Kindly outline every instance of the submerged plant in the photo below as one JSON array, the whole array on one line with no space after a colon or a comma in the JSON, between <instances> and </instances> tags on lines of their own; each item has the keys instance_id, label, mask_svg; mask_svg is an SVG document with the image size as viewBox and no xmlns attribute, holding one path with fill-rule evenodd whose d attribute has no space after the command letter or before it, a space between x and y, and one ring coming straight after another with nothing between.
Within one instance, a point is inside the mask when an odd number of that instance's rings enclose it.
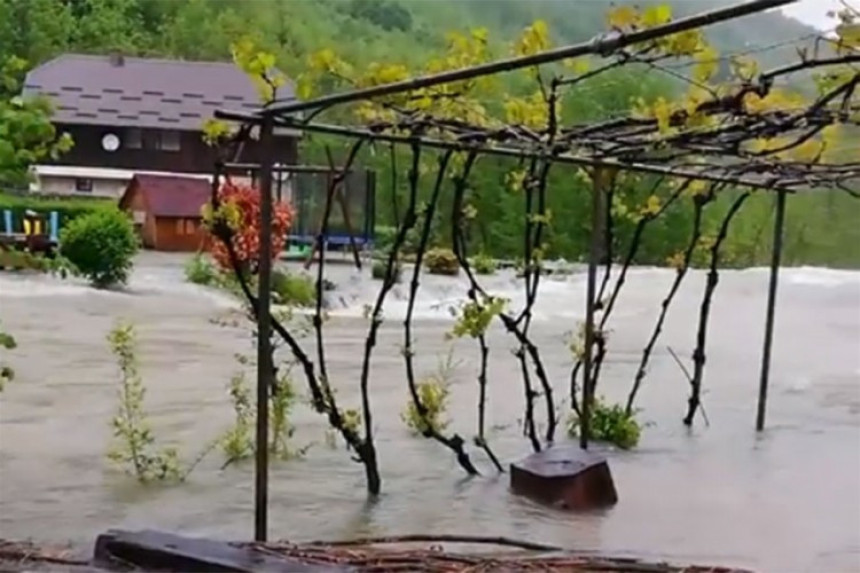
<instances>
[{"instance_id":1,"label":"submerged plant","mask_svg":"<svg viewBox=\"0 0 860 573\"><path fill-rule=\"evenodd\" d=\"M138 370L136 334L133 326L128 323L118 323L108 335L111 351L115 355L120 373L119 404L118 411L112 422L115 443L108 455L109 459L121 466L126 472L135 476L139 482L182 480L186 474L182 471L177 449L170 447L158 447L144 409L144 402L146 390Z\"/></svg>"},{"instance_id":2,"label":"submerged plant","mask_svg":"<svg viewBox=\"0 0 860 573\"><path fill-rule=\"evenodd\" d=\"M219 442L225 461L222 468L253 456L256 450L255 439L256 412L251 389L244 368L254 363L245 355L237 354L236 359L241 367L231 378L228 388L234 412L234 425L222 435ZM278 459L286 460L302 456L308 448L292 449L290 442L295 430L290 417L293 408L297 402L297 396L290 377L290 368L286 366L276 379L269 397L269 452Z\"/></svg>"},{"instance_id":3,"label":"submerged plant","mask_svg":"<svg viewBox=\"0 0 860 573\"><path fill-rule=\"evenodd\" d=\"M315 284L312 278L305 274L290 273L273 270L272 275L272 291L273 297L278 304L300 307L312 307L315 303L316 299Z\"/></svg>"},{"instance_id":4,"label":"submerged plant","mask_svg":"<svg viewBox=\"0 0 860 573\"><path fill-rule=\"evenodd\" d=\"M190 259L186 263L184 269L186 280L195 284L204 285L213 285L218 278L218 271L215 266L202 252L198 252Z\"/></svg>"},{"instance_id":5,"label":"submerged plant","mask_svg":"<svg viewBox=\"0 0 860 573\"><path fill-rule=\"evenodd\" d=\"M427 250L424 254L424 262L428 273L432 274L454 276L458 275L460 271L460 267L456 256L450 249L438 248Z\"/></svg>"},{"instance_id":6,"label":"submerged plant","mask_svg":"<svg viewBox=\"0 0 860 573\"><path fill-rule=\"evenodd\" d=\"M371 269L371 275L374 280L385 280L388 270L388 265L386 260L374 260ZM393 279L394 283L400 283L402 279L402 272L403 268L401 262L397 259L392 266Z\"/></svg>"},{"instance_id":7,"label":"submerged plant","mask_svg":"<svg viewBox=\"0 0 860 573\"><path fill-rule=\"evenodd\" d=\"M244 371L237 371L230 379L228 389L234 413L234 425L224 433L219 441L224 456L226 460L222 468L240 460L250 457L254 450L254 415L250 388L247 383Z\"/></svg>"},{"instance_id":8,"label":"submerged plant","mask_svg":"<svg viewBox=\"0 0 860 573\"><path fill-rule=\"evenodd\" d=\"M417 436L425 435L429 431L440 432L448 427L450 421L445 416L449 405L450 385L458 363L453 360L453 347L444 360L440 359L436 371L423 379L416 384L419 399L425 410L424 415L419 412L414 400L410 400L401 414L401 418L412 433Z\"/></svg>"},{"instance_id":9,"label":"submerged plant","mask_svg":"<svg viewBox=\"0 0 860 573\"><path fill-rule=\"evenodd\" d=\"M491 275L495 274L497 267L496 261L491 256L481 253L474 256L471 261L471 265L475 272L480 275Z\"/></svg>"},{"instance_id":10,"label":"submerged plant","mask_svg":"<svg viewBox=\"0 0 860 573\"><path fill-rule=\"evenodd\" d=\"M0 392L2 392L6 383L12 381L15 375L14 370L4 362L0 361ZM7 350L12 350L16 348L17 344L15 338L4 330L3 329L2 324L0 324L0 348Z\"/></svg>"},{"instance_id":11,"label":"submerged plant","mask_svg":"<svg viewBox=\"0 0 860 573\"><path fill-rule=\"evenodd\" d=\"M635 412L628 413L621 404L610 404L603 398L595 397L590 409L588 432L590 439L610 443L622 449L627 450L634 448L638 445L641 434L641 426L635 416ZM579 414L572 413L568 421L568 432L571 437L579 436L581 421Z\"/></svg>"}]
</instances>

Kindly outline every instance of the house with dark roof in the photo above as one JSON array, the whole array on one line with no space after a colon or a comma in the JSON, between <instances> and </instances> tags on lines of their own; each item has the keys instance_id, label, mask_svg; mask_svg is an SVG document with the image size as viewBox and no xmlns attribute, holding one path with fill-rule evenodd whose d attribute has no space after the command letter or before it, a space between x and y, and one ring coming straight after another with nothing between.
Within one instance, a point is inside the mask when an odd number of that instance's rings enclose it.
<instances>
[{"instance_id":1,"label":"house with dark roof","mask_svg":"<svg viewBox=\"0 0 860 573\"><path fill-rule=\"evenodd\" d=\"M202 225L201 209L209 201L211 189L209 180L197 177L168 175L134 174L119 201L119 208L132 214L136 229L141 237L144 247L162 251L195 251L203 247L205 242L205 235Z\"/></svg>"},{"instance_id":2,"label":"house with dark roof","mask_svg":"<svg viewBox=\"0 0 860 573\"><path fill-rule=\"evenodd\" d=\"M120 197L135 173L188 174L205 175L213 169L216 154L202 140L202 127L218 108L252 111L261 107L260 97L250 78L232 63L135 58L118 55L104 56L65 54L38 66L27 74L22 96L46 96L54 105L53 121L59 132L68 132L74 138L74 148L54 161L34 167L33 191L54 194L79 194ZM296 165L298 132L280 129L275 132L277 151L276 162ZM252 140L243 150L242 162L258 162L259 148ZM279 99L293 97L293 87L288 83L277 90Z\"/></svg>"}]
</instances>

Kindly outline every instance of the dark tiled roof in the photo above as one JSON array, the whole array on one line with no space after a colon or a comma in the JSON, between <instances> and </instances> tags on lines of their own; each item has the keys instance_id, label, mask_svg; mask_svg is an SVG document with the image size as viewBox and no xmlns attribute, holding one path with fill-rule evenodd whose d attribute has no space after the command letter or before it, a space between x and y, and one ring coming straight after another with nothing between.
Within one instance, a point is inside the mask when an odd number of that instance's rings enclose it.
<instances>
[{"instance_id":1,"label":"dark tiled roof","mask_svg":"<svg viewBox=\"0 0 860 573\"><path fill-rule=\"evenodd\" d=\"M148 207L149 213L157 217L178 217L195 218L201 216L201 208L210 200L211 184L207 179L201 178L161 175L136 174L132 179L127 188L126 193L120 201L120 206L124 208L130 190L136 187L143 196Z\"/></svg>"},{"instance_id":2,"label":"dark tiled roof","mask_svg":"<svg viewBox=\"0 0 860 573\"><path fill-rule=\"evenodd\" d=\"M219 108L250 112L260 106L259 94L247 75L231 63L151 59L123 57L119 66L115 57L68 54L57 57L27 73L23 96L45 95L53 101L55 108L54 121L58 123L155 128L196 131ZM289 82L278 90L278 98L294 98L293 86Z\"/></svg>"}]
</instances>

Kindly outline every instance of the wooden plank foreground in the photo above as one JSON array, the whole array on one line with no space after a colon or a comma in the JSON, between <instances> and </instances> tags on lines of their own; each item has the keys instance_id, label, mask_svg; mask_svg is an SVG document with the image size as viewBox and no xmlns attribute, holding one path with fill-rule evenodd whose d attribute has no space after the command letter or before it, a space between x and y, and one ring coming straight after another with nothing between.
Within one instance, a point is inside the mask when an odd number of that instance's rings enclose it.
<instances>
[{"instance_id":1,"label":"wooden plank foreground","mask_svg":"<svg viewBox=\"0 0 860 573\"><path fill-rule=\"evenodd\" d=\"M191 538L150 530L134 532L117 530L110 530L97 538L94 553L94 565L108 568L117 564L127 564L149 571L222 572L252 573L257 572L288 573L339 573L351 570L346 568L326 566L309 565L288 557L268 555L249 547L243 547L226 542L200 538Z\"/></svg>"},{"instance_id":2,"label":"wooden plank foreground","mask_svg":"<svg viewBox=\"0 0 860 573\"><path fill-rule=\"evenodd\" d=\"M25 542L0 541L0 573L98 573L134 571L273 573L290 572L336 573L351 572L387 573L413 571L432 573L533 572L572 573L752 573L746 570L700 565L683 565L565 550L540 544L493 537L446 535L408 535L334 542L316 542L297 544L287 542L257 543L233 543L208 539L190 538L151 530L139 531L110 530L98 537L92 557L79 555L70 548L41 546ZM452 545L497 546L494 551L475 553L450 551Z\"/></svg>"}]
</instances>

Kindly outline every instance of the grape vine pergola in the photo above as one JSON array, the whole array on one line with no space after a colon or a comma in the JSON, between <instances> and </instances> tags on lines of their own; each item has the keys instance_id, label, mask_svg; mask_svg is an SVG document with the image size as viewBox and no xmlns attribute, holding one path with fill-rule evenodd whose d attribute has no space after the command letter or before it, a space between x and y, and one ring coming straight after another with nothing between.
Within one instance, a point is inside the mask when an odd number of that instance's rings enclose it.
<instances>
[{"instance_id":1,"label":"grape vine pergola","mask_svg":"<svg viewBox=\"0 0 860 573\"><path fill-rule=\"evenodd\" d=\"M451 241L458 263L469 280L469 309L486 320L466 324L463 331L476 340L481 352L476 446L485 452L499 472L503 469L484 436L488 349L485 338L486 322L497 318L517 342L525 395L524 432L536 452L554 441L559 408L537 347L528 335L541 275L540 249L549 221L546 205L549 170L565 165L588 170L592 183L591 235L582 347L570 376L570 404L580 417L580 447L588 448L590 411L600 370L607 352L606 326L645 228L672 205L689 199L695 214L689 246L679 256L677 274L642 357L626 407L630 412L671 302L689 268L701 236L702 210L720 194L731 192L733 200L709 249L708 278L701 303L685 424L691 425L700 404L710 303L717 284L720 248L733 218L751 194L760 190L775 194L775 218L756 424L760 432L764 426L786 201L795 192L835 189L857 196L860 168L856 153L841 162L825 159L833 126L850 131L860 123L860 107L855 96L860 79L860 52L855 44L839 46L826 56L799 54L798 63L768 72L740 72L733 85L716 87L701 79L684 78L697 92L681 105L658 100L644 112L588 124L564 124L557 112L562 91L624 65L639 64L672 73L665 60L696 56L698 28L789 4L795 0L756 0L678 20L663 18L658 10L645 25L631 17L590 42L560 48L533 50L515 58L457 67L438 73L362 87L299 102L272 102L256 113L220 110L216 117L242 124L227 145L213 180L213 204L217 208L217 187L252 130L257 129L263 152L256 170L261 194L258 292L243 282L243 289L257 322L258 339L256 499L255 538L266 539L268 403L274 372L271 337L275 333L284 341L305 373L314 408L337 430L365 468L369 493L377 494L381 486L373 435L369 367L386 297L394 284L399 248L416 225L420 236L404 325L404 360L410 393L418 414L427 416L415 385L411 323L423 259L442 190L451 184ZM386 262L386 273L371 313L360 378L362 430L337 404L326 368L322 306L325 259L319 258L316 283L317 299L314 321L316 357L304 349L295 336L271 314L271 228L274 163L272 130L282 127L348 138L354 142L341 166L330 159L331 179L318 241L324 240L336 190L367 141L407 146L412 152L408 204ZM527 304L521 312L511 312L483 289L470 265L465 227L470 171L482 156L508 157L521 164L525 222L523 279ZM475 115L462 96L481 78L517 70L532 70L542 97L531 106L542 109L540 126L526 121L471 120ZM613 287L609 287L613 256L602 251L611 244L614 211L610 206L615 183L621 173L644 174L666 193L652 196L637 216L633 238ZM776 97L781 82L792 73L816 72L826 79L816 96L804 102ZM478 474L464 439L427 424L423 435L451 449L468 475ZM336 125L315 120L327 111L356 102L377 112L360 126ZM424 210L418 209L419 163L423 149L437 150L438 169ZM602 59L599 68L546 78L538 66L551 66L585 56ZM547 418L539 437L535 419L535 400L544 398ZM225 224L215 228L216 236L230 246L231 229ZM601 256L608 261L601 283L597 284Z\"/></svg>"}]
</instances>

